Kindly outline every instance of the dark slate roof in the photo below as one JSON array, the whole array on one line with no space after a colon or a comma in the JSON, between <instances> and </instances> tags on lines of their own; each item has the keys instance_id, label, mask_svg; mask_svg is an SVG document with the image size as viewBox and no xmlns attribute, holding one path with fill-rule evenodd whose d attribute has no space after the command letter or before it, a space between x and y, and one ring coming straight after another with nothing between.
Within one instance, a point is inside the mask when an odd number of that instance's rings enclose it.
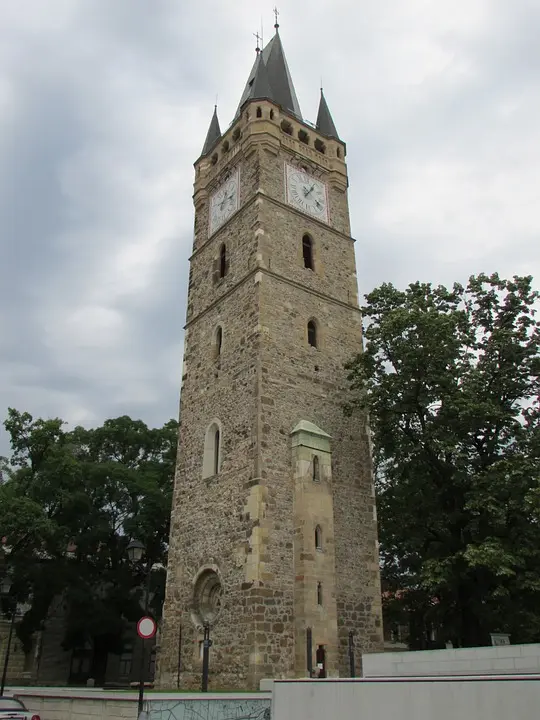
<instances>
[{"instance_id":1,"label":"dark slate roof","mask_svg":"<svg viewBox=\"0 0 540 720\"><path fill-rule=\"evenodd\" d=\"M321 95L316 125L317 131L326 136L338 139L339 137L332 117L322 90L321 88Z\"/></svg>"},{"instance_id":2,"label":"dark slate roof","mask_svg":"<svg viewBox=\"0 0 540 720\"><path fill-rule=\"evenodd\" d=\"M252 99L267 98L277 103L300 119L302 119L301 112L279 34L278 31L263 50L258 54L250 74L238 107L237 116L245 102Z\"/></svg>"},{"instance_id":3,"label":"dark slate roof","mask_svg":"<svg viewBox=\"0 0 540 720\"><path fill-rule=\"evenodd\" d=\"M217 112L217 106L215 106L214 111L203 148L202 155L206 155L212 148L215 144L221 137L221 132L218 119Z\"/></svg>"},{"instance_id":4,"label":"dark slate roof","mask_svg":"<svg viewBox=\"0 0 540 720\"><path fill-rule=\"evenodd\" d=\"M262 58L262 53L259 53L255 64L255 72L251 89L251 97L254 99L273 99L273 94L269 83L267 70L264 62Z\"/></svg>"}]
</instances>

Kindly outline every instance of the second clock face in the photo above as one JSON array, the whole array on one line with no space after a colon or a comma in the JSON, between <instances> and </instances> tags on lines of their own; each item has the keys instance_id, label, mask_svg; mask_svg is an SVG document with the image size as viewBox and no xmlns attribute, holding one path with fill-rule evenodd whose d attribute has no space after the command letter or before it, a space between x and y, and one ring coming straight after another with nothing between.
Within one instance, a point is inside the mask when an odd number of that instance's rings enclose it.
<instances>
[{"instance_id":1,"label":"second clock face","mask_svg":"<svg viewBox=\"0 0 540 720\"><path fill-rule=\"evenodd\" d=\"M286 169L286 184L287 202L301 210L324 222L328 223L328 208L327 189L325 183L313 177L302 170L287 164Z\"/></svg>"},{"instance_id":2,"label":"second clock face","mask_svg":"<svg viewBox=\"0 0 540 720\"><path fill-rule=\"evenodd\" d=\"M211 197L210 202L210 234L212 234L227 221L229 217L238 209L239 203L239 169L229 176L218 188Z\"/></svg>"}]
</instances>

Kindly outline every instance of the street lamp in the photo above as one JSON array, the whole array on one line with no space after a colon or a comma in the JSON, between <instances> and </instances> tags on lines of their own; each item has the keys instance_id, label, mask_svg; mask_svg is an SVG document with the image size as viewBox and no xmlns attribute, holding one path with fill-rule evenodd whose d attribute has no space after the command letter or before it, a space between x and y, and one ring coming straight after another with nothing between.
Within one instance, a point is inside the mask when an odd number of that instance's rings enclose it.
<instances>
[{"instance_id":1,"label":"street lamp","mask_svg":"<svg viewBox=\"0 0 540 720\"><path fill-rule=\"evenodd\" d=\"M0 686L0 696L3 696L6 682L9 659L11 648L12 638L15 621L15 608L12 608L8 639L4 661L2 676ZM12 583L10 578L7 574L3 579L0 586L0 594L5 598L9 599Z\"/></svg>"},{"instance_id":2,"label":"street lamp","mask_svg":"<svg viewBox=\"0 0 540 720\"><path fill-rule=\"evenodd\" d=\"M142 559L145 553L146 548L143 543L133 538L128 545L126 550L128 558L131 563L139 563Z\"/></svg>"},{"instance_id":3,"label":"street lamp","mask_svg":"<svg viewBox=\"0 0 540 720\"><path fill-rule=\"evenodd\" d=\"M138 716L142 717L143 710L144 688L145 662L145 655L146 645L145 640L141 635L141 659L139 679ZM133 564L140 564L146 552L146 549L143 543L136 539L132 539L128 545L126 551L129 561ZM150 581L152 564L149 560L145 570L146 577L144 608L144 617L148 614L150 588Z\"/></svg>"}]
</instances>

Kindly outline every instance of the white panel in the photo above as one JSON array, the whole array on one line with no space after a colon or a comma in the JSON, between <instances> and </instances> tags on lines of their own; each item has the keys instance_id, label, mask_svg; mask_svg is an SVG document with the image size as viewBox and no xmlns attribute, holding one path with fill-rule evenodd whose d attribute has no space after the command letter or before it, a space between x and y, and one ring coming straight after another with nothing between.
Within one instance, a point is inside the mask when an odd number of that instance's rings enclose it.
<instances>
[{"instance_id":1,"label":"white panel","mask_svg":"<svg viewBox=\"0 0 540 720\"><path fill-rule=\"evenodd\" d=\"M534 681L513 679L503 680L437 680L425 682L413 681L299 681L286 682L276 681L274 685L272 720L359 720L386 720L399 716L400 720L513 720L537 720L540 703L540 676Z\"/></svg>"},{"instance_id":2,"label":"white panel","mask_svg":"<svg viewBox=\"0 0 540 720\"><path fill-rule=\"evenodd\" d=\"M363 656L363 677L392 677L421 675L438 676L457 673L474 674L512 673L516 669L540 669L540 644L496 647L464 648L430 651L414 651L408 652L367 654ZM520 663L523 658L528 659L526 664Z\"/></svg>"}]
</instances>

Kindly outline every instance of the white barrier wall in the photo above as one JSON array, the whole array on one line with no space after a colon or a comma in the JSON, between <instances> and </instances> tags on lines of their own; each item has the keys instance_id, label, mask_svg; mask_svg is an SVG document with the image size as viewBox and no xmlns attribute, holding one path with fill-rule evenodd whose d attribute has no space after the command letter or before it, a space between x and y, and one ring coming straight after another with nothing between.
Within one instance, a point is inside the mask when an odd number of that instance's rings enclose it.
<instances>
[{"instance_id":1,"label":"white barrier wall","mask_svg":"<svg viewBox=\"0 0 540 720\"><path fill-rule=\"evenodd\" d=\"M29 709L39 714L42 720L137 720L138 693L105 692L98 689L91 690L68 688L12 688L13 694L21 699ZM149 693L145 695L145 705L148 711L147 720L229 720L233 718L243 718L243 720L264 720L270 711L271 698L270 693L244 693Z\"/></svg>"},{"instance_id":2,"label":"white barrier wall","mask_svg":"<svg viewBox=\"0 0 540 720\"><path fill-rule=\"evenodd\" d=\"M25 689L16 690L12 693L21 699L28 709L39 714L42 720L125 720L129 718L135 720L137 716L137 696L133 693L116 693L82 692L78 694L75 690L55 692L51 688L41 690Z\"/></svg>"},{"instance_id":3,"label":"white barrier wall","mask_svg":"<svg viewBox=\"0 0 540 720\"><path fill-rule=\"evenodd\" d=\"M433 678L429 680L399 679L376 679L305 681L274 681L271 720L388 720L393 717L402 720L505 720L537 720L540 713L540 676L530 676L526 679L508 676L501 678Z\"/></svg>"},{"instance_id":4,"label":"white barrier wall","mask_svg":"<svg viewBox=\"0 0 540 720\"><path fill-rule=\"evenodd\" d=\"M363 677L387 677L453 675L475 675L540 673L540 644L529 644L525 645L511 645L494 647L465 648L442 650L368 654L362 656Z\"/></svg>"}]
</instances>

